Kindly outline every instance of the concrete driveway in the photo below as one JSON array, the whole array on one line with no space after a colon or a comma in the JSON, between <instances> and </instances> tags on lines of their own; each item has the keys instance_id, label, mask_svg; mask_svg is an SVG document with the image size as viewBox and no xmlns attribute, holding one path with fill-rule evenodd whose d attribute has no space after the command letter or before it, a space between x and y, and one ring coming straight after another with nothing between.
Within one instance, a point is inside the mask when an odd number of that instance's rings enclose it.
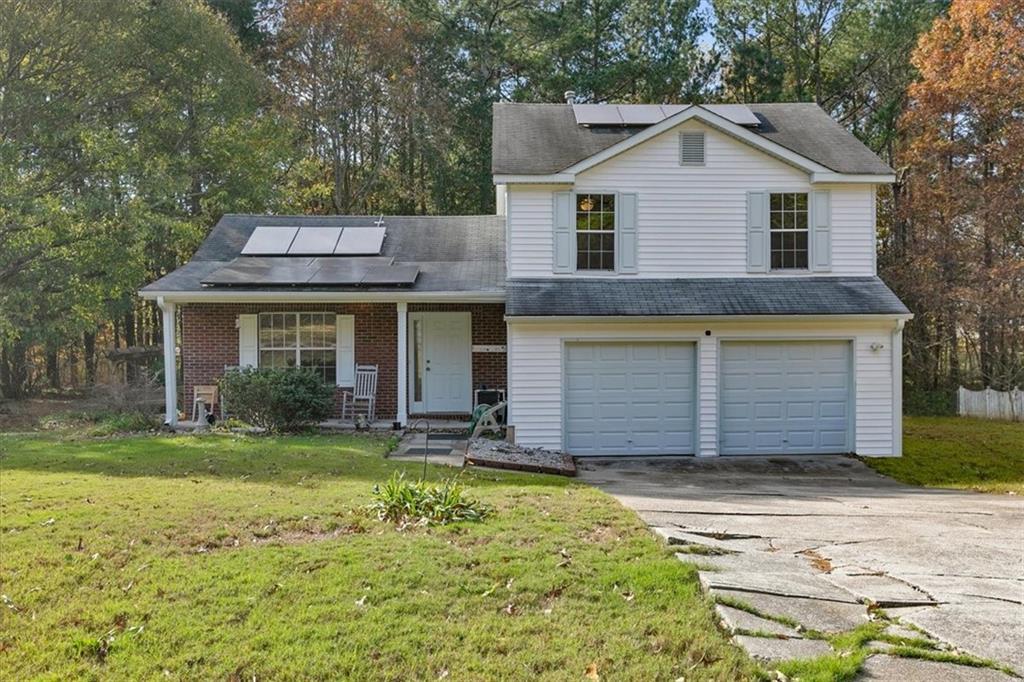
<instances>
[{"instance_id":1,"label":"concrete driveway","mask_svg":"<svg viewBox=\"0 0 1024 682\"><path fill-rule=\"evenodd\" d=\"M701 545L698 550L722 553L716 556L679 555L709 569L701 571L702 585L716 595L736 598L760 612L787 616L807 628L831 633L851 629L867 618L866 600L882 606L886 613L957 649L1024 672L1024 501L1021 497L916 488L882 477L856 459L844 457L721 458L704 460L691 458L577 460L581 479L614 495L672 543ZM769 659L804 656L755 650L768 642L742 642L754 655ZM725 621L746 619L750 615L720 608ZM969 668L971 680L996 671ZM736 629L741 631L761 629L743 621ZM806 656L821 654L805 642ZM867 667L878 668L884 656ZM897 667L910 659L893 659Z\"/></svg>"}]
</instances>

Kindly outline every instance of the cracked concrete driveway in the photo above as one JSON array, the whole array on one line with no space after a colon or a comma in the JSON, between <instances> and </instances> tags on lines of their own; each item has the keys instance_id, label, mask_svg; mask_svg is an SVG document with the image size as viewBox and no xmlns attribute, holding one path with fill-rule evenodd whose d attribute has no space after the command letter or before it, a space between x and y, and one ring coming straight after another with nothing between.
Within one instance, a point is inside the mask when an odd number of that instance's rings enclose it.
<instances>
[{"instance_id":1,"label":"cracked concrete driveway","mask_svg":"<svg viewBox=\"0 0 1024 682\"><path fill-rule=\"evenodd\" d=\"M845 457L722 458L707 460L691 458L578 460L580 478L614 495L672 543L702 545L719 556L680 555L714 570L700 571L703 587L721 595L738 595L761 610L791 617L811 629L835 632L850 629L867 618L866 600L880 605L889 614L968 654L996 661L1024 674L1024 501L1019 497L911 487L881 476L857 460Z\"/></svg>"}]
</instances>

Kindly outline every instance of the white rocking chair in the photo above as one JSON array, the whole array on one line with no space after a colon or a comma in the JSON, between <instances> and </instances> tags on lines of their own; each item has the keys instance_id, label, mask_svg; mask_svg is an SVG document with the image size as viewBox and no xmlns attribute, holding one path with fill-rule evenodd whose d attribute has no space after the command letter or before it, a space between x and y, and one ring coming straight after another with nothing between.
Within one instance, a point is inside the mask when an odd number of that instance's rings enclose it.
<instances>
[{"instance_id":1,"label":"white rocking chair","mask_svg":"<svg viewBox=\"0 0 1024 682\"><path fill-rule=\"evenodd\" d=\"M351 393L347 391L343 393L341 416L343 420L347 418L355 421L357 404L361 402L365 404L367 410L366 415L369 422L375 421L376 392L377 388L378 369L377 365L356 365L355 372L355 385Z\"/></svg>"}]
</instances>

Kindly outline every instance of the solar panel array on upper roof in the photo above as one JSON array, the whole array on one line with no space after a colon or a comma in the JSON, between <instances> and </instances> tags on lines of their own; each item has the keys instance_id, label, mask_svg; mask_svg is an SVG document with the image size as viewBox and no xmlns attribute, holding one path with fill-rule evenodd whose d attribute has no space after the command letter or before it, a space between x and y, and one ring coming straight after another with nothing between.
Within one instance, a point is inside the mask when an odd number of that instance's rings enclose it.
<instances>
[{"instance_id":1,"label":"solar panel array on upper roof","mask_svg":"<svg viewBox=\"0 0 1024 682\"><path fill-rule=\"evenodd\" d=\"M289 226L256 226L242 250L241 254L247 256L322 255L336 255L349 256L366 255L370 256L380 254L386 234L385 228L380 226L366 227L307 226L303 227Z\"/></svg>"},{"instance_id":2,"label":"solar panel array on upper roof","mask_svg":"<svg viewBox=\"0 0 1024 682\"><path fill-rule=\"evenodd\" d=\"M577 124L587 126L648 126L653 125L694 105L612 104L573 104L573 111ZM711 104L700 106L738 125L745 126L759 126L759 120L747 106L742 104Z\"/></svg>"}]
</instances>

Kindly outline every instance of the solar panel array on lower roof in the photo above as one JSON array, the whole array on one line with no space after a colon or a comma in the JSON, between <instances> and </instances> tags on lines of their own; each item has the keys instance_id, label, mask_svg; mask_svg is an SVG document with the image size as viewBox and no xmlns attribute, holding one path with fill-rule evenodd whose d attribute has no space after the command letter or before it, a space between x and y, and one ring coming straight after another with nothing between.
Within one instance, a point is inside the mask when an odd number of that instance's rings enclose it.
<instances>
[{"instance_id":1,"label":"solar panel array on lower roof","mask_svg":"<svg viewBox=\"0 0 1024 682\"><path fill-rule=\"evenodd\" d=\"M349 227L333 226L256 226L241 252L244 256L327 255L340 255L347 256L380 254L387 230L380 226L353 226Z\"/></svg>"},{"instance_id":2,"label":"solar panel array on lower roof","mask_svg":"<svg viewBox=\"0 0 1024 682\"><path fill-rule=\"evenodd\" d=\"M392 258L383 256L346 258L341 257L312 258L287 256L270 258L239 257L202 279L203 286L241 286L254 287L277 286L410 286L415 283L420 269L414 265L395 265Z\"/></svg>"}]
</instances>

